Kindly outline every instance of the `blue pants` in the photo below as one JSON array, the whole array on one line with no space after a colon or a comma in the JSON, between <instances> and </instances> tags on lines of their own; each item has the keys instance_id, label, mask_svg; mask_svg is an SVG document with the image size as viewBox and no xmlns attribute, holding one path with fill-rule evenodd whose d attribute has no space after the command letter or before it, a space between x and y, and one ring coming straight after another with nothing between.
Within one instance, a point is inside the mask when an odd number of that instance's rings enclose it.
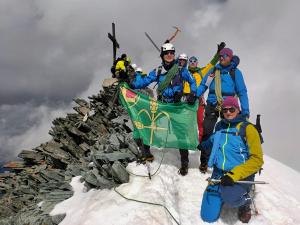
<instances>
[{"instance_id":1,"label":"blue pants","mask_svg":"<svg viewBox=\"0 0 300 225\"><path fill-rule=\"evenodd\" d=\"M241 184L235 183L235 184L231 186L227 186L219 185L219 187L218 192L219 192L223 202L224 203L234 208L249 204L251 203L251 199L249 195L249 193L251 189L252 184ZM225 172L216 168L215 167L212 174L212 178L217 179L219 179ZM248 177L242 180L253 181L254 181L254 178L255 174L253 174Z\"/></svg>"}]
</instances>

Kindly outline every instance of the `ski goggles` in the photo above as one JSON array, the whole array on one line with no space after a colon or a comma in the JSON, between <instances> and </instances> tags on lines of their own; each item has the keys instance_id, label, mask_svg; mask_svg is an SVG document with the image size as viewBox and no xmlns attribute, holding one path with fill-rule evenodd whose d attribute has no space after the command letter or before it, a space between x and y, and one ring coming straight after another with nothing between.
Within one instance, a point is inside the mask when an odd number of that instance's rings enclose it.
<instances>
[{"instance_id":1,"label":"ski goggles","mask_svg":"<svg viewBox=\"0 0 300 225\"><path fill-rule=\"evenodd\" d=\"M191 59L190 58L189 63L197 63L197 60Z\"/></svg>"},{"instance_id":2,"label":"ski goggles","mask_svg":"<svg viewBox=\"0 0 300 225\"><path fill-rule=\"evenodd\" d=\"M236 108L232 107L228 108L222 108L222 112L224 113L231 112L229 113L234 113L236 110Z\"/></svg>"},{"instance_id":3,"label":"ski goggles","mask_svg":"<svg viewBox=\"0 0 300 225\"><path fill-rule=\"evenodd\" d=\"M225 59L230 56L226 55L228 54L224 54L219 56L222 57L224 59Z\"/></svg>"}]
</instances>

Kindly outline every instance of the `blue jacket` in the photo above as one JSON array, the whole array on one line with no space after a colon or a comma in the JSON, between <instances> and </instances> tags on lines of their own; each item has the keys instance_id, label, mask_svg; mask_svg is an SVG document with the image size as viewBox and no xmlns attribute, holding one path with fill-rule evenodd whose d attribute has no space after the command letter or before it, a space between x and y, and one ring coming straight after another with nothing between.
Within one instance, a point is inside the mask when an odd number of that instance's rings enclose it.
<instances>
[{"instance_id":1,"label":"blue jacket","mask_svg":"<svg viewBox=\"0 0 300 225\"><path fill-rule=\"evenodd\" d=\"M232 173L228 174L235 181L245 178L258 171L261 167L263 163L263 157L259 134L254 126L250 123L246 128L246 140L242 140L239 130L242 123L246 121L242 116L238 116L238 117L232 120L223 119L216 125L215 129L215 133L206 141L201 144L201 149L206 150L210 149L212 146L212 149L208 164L209 167L215 167L222 171L229 171Z\"/></svg>"},{"instance_id":2,"label":"blue jacket","mask_svg":"<svg viewBox=\"0 0 300 225\"><path fill-rule=\"evenodd\" d=\"M174 102L174 95L177 91L180 95L182 95L183 89L183 82L185 81L189 83L191 88L191 91L196 94L197 89L195 80L186 67L184 67L180 69L177 75L173 78L172 83L162 92L162 96L157 96L168 102ZM168 71L162 66L161 67L161 73L159 78L157 74L159 70L159 67L150 72L147 76L137 79L133 80L132 87L135 89L139 89L144 88L151 84L151 83L155 82L159 85L165 78Z\"/></svg>"},{"instance_id":3,"label":"blue jacket","mask_svg":"<svg viewBox=\"0 0 300 225\"><path fill-rule=\"evenodd\" d=\"M249 116L250 114L249 107L249 103L248 99L247 90L243 77L242 72L238 69L234 63L231 63L228 67L224 67L219 64L216 65L216 69L219 69L221 74L221 89L223 98L226 98L226 96L232 96L237 95L239 98L241 105L242 114L245 115ZM205 91L209 88L209 92L207 100L207 104L216 105L217 105L217 98L215 94L215 80L213 79L211 83L210 83L208 88L206 83L210 74L213 73L214 69L213 67L204 77L201 82L197 90L197 95L198 97L204 94ZM232 68L235 68L235 81L232 80L230 73L229 73Z\"/></svg>"},{"instance_id":4,"label":"blue jacket","mask_svg":"<svg viewBox=\"0 0 300 225\"><path fill-rule=\"evenodd\" d=\"M134 77L135 75L135 81L138 82L143 82L141 80L146 76L143 76L141 72L135 72Z\"/></svg>"}]
</instances>

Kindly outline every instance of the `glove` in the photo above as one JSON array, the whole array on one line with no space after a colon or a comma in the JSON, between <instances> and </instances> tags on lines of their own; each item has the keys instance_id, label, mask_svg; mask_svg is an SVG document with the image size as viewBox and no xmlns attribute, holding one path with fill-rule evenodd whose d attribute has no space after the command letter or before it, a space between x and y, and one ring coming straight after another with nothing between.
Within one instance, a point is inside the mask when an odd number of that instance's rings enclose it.
<instances>
[{"instance_id":1,"label":"glove","mask_svg":"<svg viewBox=\"0 0 300 225\"><path fill-rule=\"evenodd\" d=\"M181 101L181 99L182 95L178 92L175 92L174 95L174 102L176 103Z\"/></svg>"},{"instance_id":2,"label":"glove","mask_svg":"<svg viewBox=\"0 0 300 225\"><path fill-rule=\"evenodd\" d=\"M197 98L195 95L195 94L192 93L188 95L190 96L187 97L187 103L190 105L194 105Z\"/></svg>"},{"instance_id":3,"label":"glove","mask_svg":"<svg viewBox=\"0 0 300 225\"><path fill-rule=\"evenodd\" d=\"M225 42L221 42L221 43L216 46L218 46L217 50L218 54L226 45Z\"/></svg>"},{"instance_id":4,"label":"glove","mask_svg":"<svg viewBox=\"0 0 300 225\"><path fill-rule=\"evenodd\" d=\"M231 186L235 183L234 182L233 180L230 176L226 175L222 177L221 176L221 180L220 184L224 186Z\"/></svg>"}]
</instances>

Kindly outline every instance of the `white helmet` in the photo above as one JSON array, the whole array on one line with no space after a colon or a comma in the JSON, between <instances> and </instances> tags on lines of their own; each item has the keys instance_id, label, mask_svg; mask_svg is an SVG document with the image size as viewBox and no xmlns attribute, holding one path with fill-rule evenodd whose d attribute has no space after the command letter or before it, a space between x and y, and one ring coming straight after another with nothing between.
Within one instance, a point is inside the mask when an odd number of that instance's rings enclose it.
<instances>
[{"instance_id":1,"label":"white helmet","mask_svg":"<svg viewBox=\"0 0 300 225\"><path fill-rule=\"evenodd\" d=\"M137 67L137 66L134 62L132 65L131 63L131 67L135 70Z\"/></svg>"},{"instance_id":2,"label":"white helmet","mask_svg":"<svg viewBox=\"0 0 300 225\"><path fill-rule=\"evenodd\" d=\"M136 72L142 72L142 68L140 67L139 66L136 70Z\"/></svg>"},{"instance_id":3,"label":"white helmet","mask_svg":"<svg viewBox=\"0 0 300 225\"><path fill-rule=\"evenodd\" d=\"M179 55L178 59L188 60L188 58L187 54L183 53Z\"/></svg>"},{"instance_id":4,"label":"white helmet","mask_svg":"<svg viewBox=\"0 0 300 225\"><path fill-rule=\"evenodd\" d=\"M173 44L169 43L166 43L162 45L161 50L162 52L169 51L175 51L175 48Z\"/></svg>"}]
</instances>

